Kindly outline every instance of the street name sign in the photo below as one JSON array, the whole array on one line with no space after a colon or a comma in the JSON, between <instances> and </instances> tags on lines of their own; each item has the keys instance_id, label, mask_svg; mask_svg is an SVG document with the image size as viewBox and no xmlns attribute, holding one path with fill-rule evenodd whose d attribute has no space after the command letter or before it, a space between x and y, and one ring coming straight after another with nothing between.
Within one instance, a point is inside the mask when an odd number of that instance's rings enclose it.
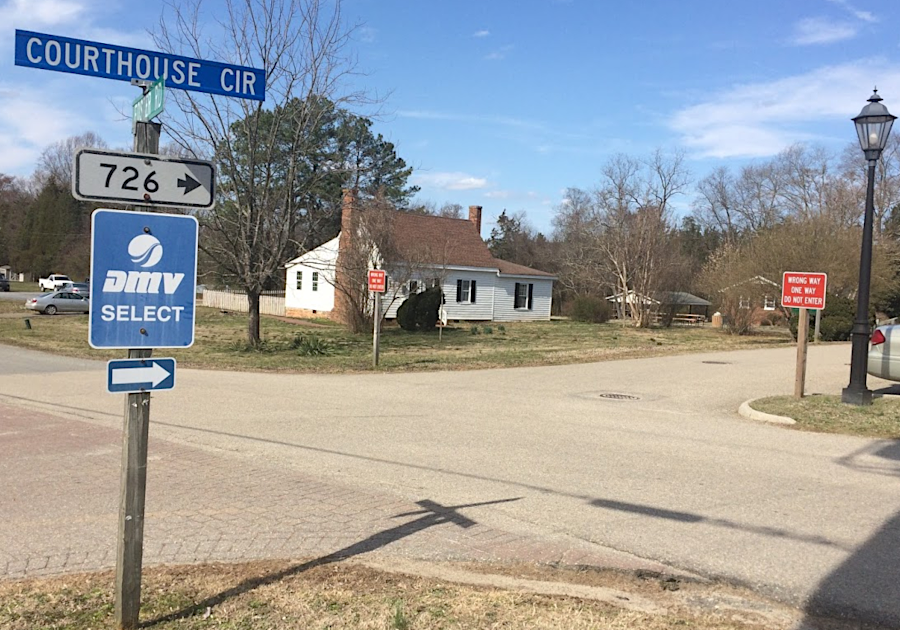
<instances>
[{"instance_id":1,"label":"street name sign","mask_svg":"<svg viewBox=\"0 0 900 630\"><path fill-rule=\"evenodd\" d=\"M169 54L21 30L16 29L14 65L131 82L132 79L155 80L164 77L166 87L261 101L265 100L266 72L260 69Z\"/></svg>"},{"instance_id":2,"label":"street name sign","mask_svg":"<svg viewBox=\"0 0 900 630\"><path fill-rule=\"evenodd\" d=\"M825 309L827 274L823 273L803 272L784 272L783 277L781 302L783 307L796 308L804 308L816 310Z\"/></svg>"},{"instance_id":3,"label":"street name sign","mask_svg":"<svg viewBox=\"0 0 900 630\"><path fill-rule=\"evenodd\" d=\"M99 209L92 215L89 332L89 344L95 348L120 348L139 349L192 346L194 339L195 302L198 229L197 220L191 216Z\"/></svg>"},{"instance_id":4,"label":"street name sign","mask_svg":"<svg viewBox=\"0 0 900 630\"><path fill-rule=\"evenodd\" d=\"M139 358L139 359L108 360L107 392L112 393L127 393L149 391L169 390L174 388L176 362L174 358Z\"/></svg>"},{"instance_id":5,"label":"street name sign","mask_svg":"<svg viewBox=\"0 0 900 630\"><path fill-rule=\"evenodd\" d=\"M195 208L208 208L214 206L215 186L215 168L211 162L196 160L173 158L148 154L126 153L83 148L76 151L72 184L73 194L78 199L89 201L101 201L172 207Z\"/></svg>"},{"instance_id":6,"label":"street name sign","mask_svg":"<svg viewBox=\"0 0 900 630\"><path fill-rule=\"evenodd\" d=\"M368 270L368 288L370 292L384 293L386 290L386 272L383 270Z\"/></svg>"},{"instance_id":7,"label":"street name sign","mask_svg":"<svg viewBox=\"0 0 900 630\"><path fill-rule=\"evenodd\" d=\"M165 84L163 78L159 78L148 86L147 93L134 100L133 105L133 124L139 122L147 122L159 115L164 111L165 94Z\"/></svg>"}]
</instances>

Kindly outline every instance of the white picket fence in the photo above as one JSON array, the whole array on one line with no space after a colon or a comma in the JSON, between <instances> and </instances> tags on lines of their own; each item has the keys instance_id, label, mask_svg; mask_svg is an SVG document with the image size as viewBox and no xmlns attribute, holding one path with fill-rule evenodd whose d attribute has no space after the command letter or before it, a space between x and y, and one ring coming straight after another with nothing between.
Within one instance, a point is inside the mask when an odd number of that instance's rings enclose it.
<instances>
[{"instance_id":1,"label":"white picket fence","mask_svg":"<svg viewBox=\"0 0 900 630\"><path fill-rule=\"evenodd\" d=\"M201 305L229 311L244 312L250 312L246 293L240 291L226 290L211 290L207 288L203 291ZM285 291L266 291L260 297L260 314L285 316Z\"/></svg>"}]
</instances>

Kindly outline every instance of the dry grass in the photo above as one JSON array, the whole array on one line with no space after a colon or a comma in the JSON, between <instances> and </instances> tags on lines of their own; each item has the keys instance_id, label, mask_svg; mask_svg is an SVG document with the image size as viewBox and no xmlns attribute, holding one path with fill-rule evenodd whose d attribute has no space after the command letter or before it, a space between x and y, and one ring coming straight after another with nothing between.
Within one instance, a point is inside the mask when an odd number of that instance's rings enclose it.
<instances>
[{"instance_id":1,"label":"dry grass","mask_svg":"<svg viewBox=\"0 0 900 630\"><path fill-rule=\"evenodd\" d=\"M721 585L668 582L607 572L575 571L536 567L525 572L533 579L606 586L610 584L643 599L651 599L658 607L652 613L629 610L587 597L538 594L488 586L477 586L373 569L359 564L341 563L303 569L281 562L259 562L240 565L213 565L149 569L144 574L142 626L161 630L207 628L230 630L307 628L352 629L524 628L673 630L683 628L745 630L773 630L792 627L801 614ZM111 572L0 583L0 627L9 630L55 629L98 630L114 627Z\"/></svg>"},{"instance_id":2,"label":"dry grass","mask_svg":"<svg viewBox=\"0 0 900 630\"><path fill-rule=\"evenodd\" d=\"M668 329L636 329L615 323L592 324L564 321L496 324L454 324L444 331L442 337L435 333L408 333L388 324L382 333L380 371L474 369L578 363L709 351L776 346L791 342L786 329L768 328L750 336L736 337L708 327L675 327ZM246 316L202 307L198 309L194 347L186 349L156 351L158 356L174 356L182 366L210 369L255 370L326 373L368 371L372 369L372 335L354 335L332 322L262 317L263 348L256 350L246 348ZM88 323L86 315L43 316L26 310L17 302L0 302L0 342L82 358L106 359L123 357L124 350L94 350L87 345ZM26 329L25 318L30 319L31 330Z\"/></svg>"},{"instance_id":3,"label":"dry grass","mask_svg":"<svg viewBox=\"0 0 900 630\"><path fill-rule=\"evenodd\" d=\"M796 429L816 432L835 433L877 438L900 438L900 402L893 397L877 398L871 406L864 407L848 405L841 402L840 396L828 395L813 395L799 399L789 396L780 396L757 399L751 406L758 411L793 418L797 424L791 426Z\"/></svg>"}]
</instances>

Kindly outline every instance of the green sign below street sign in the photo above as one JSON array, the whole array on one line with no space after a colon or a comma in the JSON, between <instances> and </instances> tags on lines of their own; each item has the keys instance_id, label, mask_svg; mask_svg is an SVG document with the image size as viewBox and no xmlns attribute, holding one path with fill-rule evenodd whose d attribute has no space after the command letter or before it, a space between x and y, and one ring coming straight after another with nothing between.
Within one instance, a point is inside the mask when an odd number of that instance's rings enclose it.
<instances>
[{"instance_id":1,"label":"green sign below street sign","mask_svg":"<svg viewBox=\"0 0 900 630\"><path fill-rule=\"evenodd\" d=\"M134 101L133 106L133 123L142 122L147 122L162 113L164 109L164 99L165 93L164 76L150 84L146 94Z\"/></svg>"}]
</instances>

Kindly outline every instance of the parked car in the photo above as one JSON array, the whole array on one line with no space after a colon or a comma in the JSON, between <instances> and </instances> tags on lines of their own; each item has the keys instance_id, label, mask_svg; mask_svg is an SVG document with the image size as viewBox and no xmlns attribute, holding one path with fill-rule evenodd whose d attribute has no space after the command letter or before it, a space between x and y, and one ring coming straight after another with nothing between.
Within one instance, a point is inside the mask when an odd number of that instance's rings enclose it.
<instances>
[{"instance_id":1,"label":"parked car","mask_svg":"<svg viewBox=\"0 0 900 630\"><path fill-rule=\"evenodd\" d=\"M68 276L60 274L52 274L45 278L39 278L39 286L41 291L55 291L60 290L62 286L73 281Z\"/></svg>"},{"instance_id":2,"label":"parked car","mask_svg":"<svg viewBox=\"0 0 900 630\"><path fill-rule=\"evenodd\" d=\"M69 282L62 286L59 290L64 291L68 291L89 297L90 295L90 288L88 283L74 282Z\"/></svg>"},{"instance_id":3,"label":"parked car","mask_svg":"<svg viewBox=\"0 0 900 630\"><path fill-rule=\"evenodd\" d=\"M900 325L889 325L876 328L871 337L867 363L867 372L871 375L879 377L887 380L900 381Z\"/></svg>"},{"instance_id":4,"label":"parked car","mask_svg":"<svg viewBox=\"0 0 900 630\"><path fill-rule=\"evenodd\" d=\"M2 291L6 292L10 291L10 285L8 280L4 277L0 277L0 291Z\"/></svg>"},{"instance_id":5,"label":"parked car","mask_svg":"<svg viewBox=\"0 0 900 630\"><path fill-rule=\"evenodd\" d=\"M26 308L50 315L66 312L89 313L89 298L70 291L54 291L54 292L29 299L25 304Z\"/></svg>"}]
</instances>

